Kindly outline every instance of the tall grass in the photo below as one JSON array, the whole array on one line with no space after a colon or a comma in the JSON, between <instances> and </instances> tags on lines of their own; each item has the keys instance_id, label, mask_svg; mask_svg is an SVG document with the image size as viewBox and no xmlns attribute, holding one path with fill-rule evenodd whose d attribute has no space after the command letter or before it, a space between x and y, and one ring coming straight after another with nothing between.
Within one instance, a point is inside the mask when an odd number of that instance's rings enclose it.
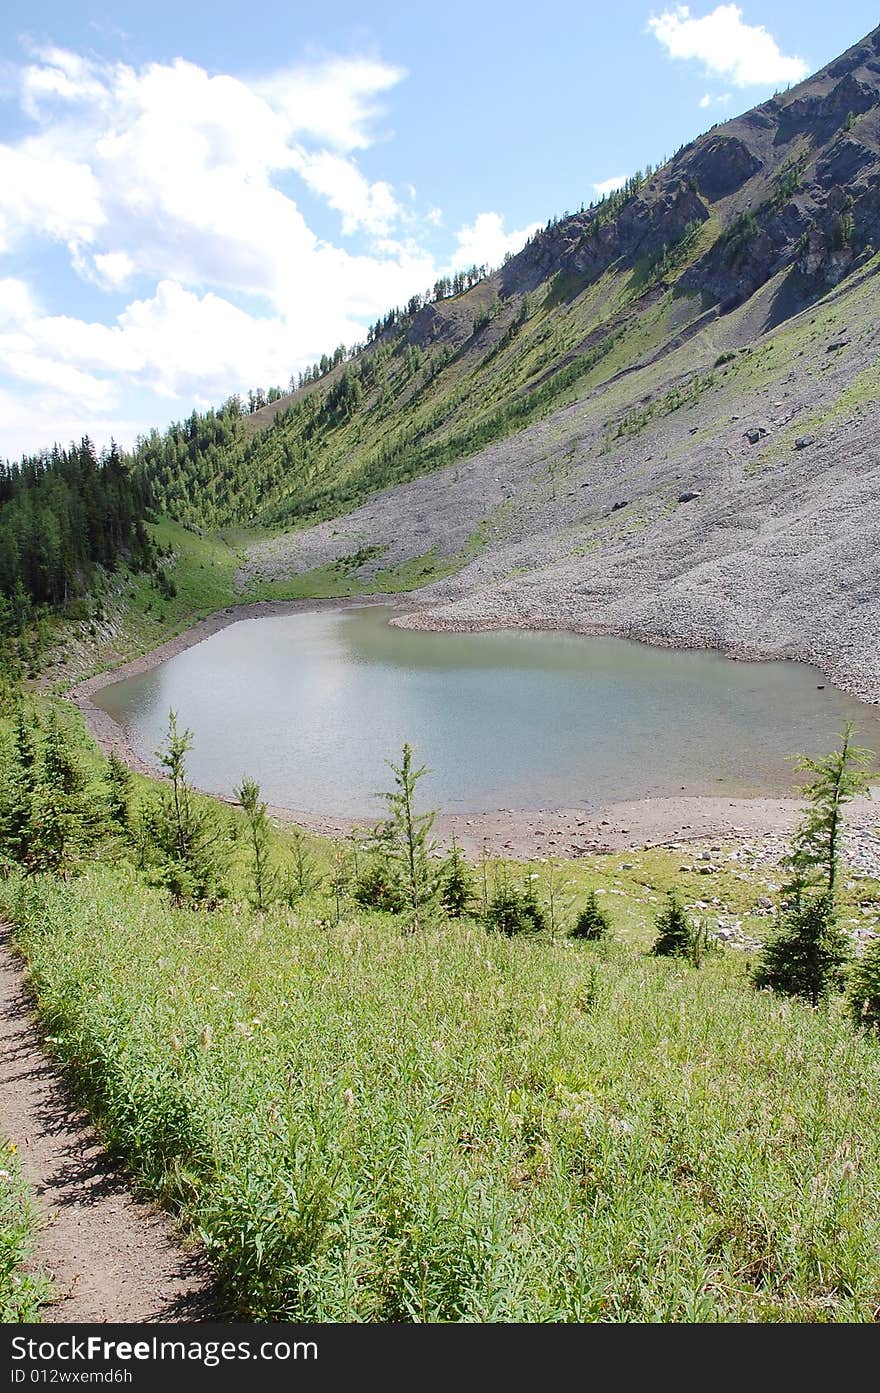
<instances>
[{"instance_id":1,"label":"tall grass","mask_svg":"<svg viewBox=\"0 0 880 1393\"><path fill-rule=\"evenodd\" d=\"M817 1010L753 990L734 955L708 960L702 969L656 960L623 943L582 943L540 935L508 940L467 921L403 936L392 918L360 913L329 924L318 900L259 916L235 905L211 914L177 909L122 865L93 869L73 883L12 876L0 885L0 909L16 920L52 1043L110 1144L148 1188L176 1208L203 1239L237 1313L255 1318L328 1321L869 1321L880 1308L880 1047L833 1009Z\"/></svg>"}]
</instances>

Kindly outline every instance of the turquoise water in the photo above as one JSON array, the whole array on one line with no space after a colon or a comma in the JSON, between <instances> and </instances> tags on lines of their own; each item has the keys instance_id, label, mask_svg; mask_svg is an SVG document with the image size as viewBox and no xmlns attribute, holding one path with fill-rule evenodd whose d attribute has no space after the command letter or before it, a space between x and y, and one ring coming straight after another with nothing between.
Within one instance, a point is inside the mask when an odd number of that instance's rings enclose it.
<instances>
[{"instance_id":1,"label":"turquoise water","mask_svg":"<svg viewBox=\"0 0 880 1393\"><path fill-rule=\"evenodd\" d=\"M191 781L212 792L229 793L245 774L258 780L269 803L314 812L368 815L381 811L374 793L389 786L388 756L397 760L406 739L432 772L421 785L425 802L448 811L597 807L609 802L651 795L726 793L737 796L793 792L797 779L787 754L825 752L847 719L855 720L859 739L880 752L879 712L834 689L810 666L785 662L740 664L711 653L658 649L617 639L519 631L472 634L424 633L389 627L390 608L345 609L238 621L142 676L115 683L94 698L124 726L134 748L149 761L163 739L170 707L195 735L189 766Z\"/></svg>"}]
</instances>

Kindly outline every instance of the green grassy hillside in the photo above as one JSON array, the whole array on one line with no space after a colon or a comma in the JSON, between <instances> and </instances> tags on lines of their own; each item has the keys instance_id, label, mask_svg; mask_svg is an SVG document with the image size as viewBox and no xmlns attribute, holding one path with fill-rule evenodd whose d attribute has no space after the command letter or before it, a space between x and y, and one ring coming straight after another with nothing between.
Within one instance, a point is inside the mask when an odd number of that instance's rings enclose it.
<instances>
[{"instance_id":1,"label":"green grassy hillside","mask_svg":"<svg viewBox=\"0 0 880 1393\"><path fill-rule=\"evenodd\" d=\"M202 1237L236 1313L261 1320L872 1321L880 1278L880 1146L875 1121L880 1098L880 1050L834 1010L819 1011L753 991L736 956L713 959L700 970L653 960L625 941L597 947L563 940L507 940L469 921L403 937L388 916L350 912L330 923L318 902L256 916L239 904L213 914L176 909L123 868L95 868L74 884L12 879L0 886L0 906L15 915L55 1050L115 1151Z\"/></svg>"}]
</instances>

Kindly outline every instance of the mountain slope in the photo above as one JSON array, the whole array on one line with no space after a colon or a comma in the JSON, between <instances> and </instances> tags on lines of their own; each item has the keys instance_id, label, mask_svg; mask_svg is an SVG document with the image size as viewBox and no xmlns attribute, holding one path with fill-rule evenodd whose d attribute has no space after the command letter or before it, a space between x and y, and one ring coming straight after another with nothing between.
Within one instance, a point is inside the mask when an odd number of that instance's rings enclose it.
<instances>
[{"instance_id":1,"label":"mountain slope","mask_svg":"<svg viewBox=\"0 0 880 1393\"><path fill-rule=\"evenodd\" d=\"M229 442L211 459L186 457L176 469L143 461L160 501L189 521L297 526L297 530L254 547L238 583L286 583L290 576L345 559L354 584L383 568L430 556L464 568L425 593L436 624L549 623L816 660L845 685L864 694L878 693L878 463L876 438L880 215L880 29L800 86L713 130L605 203L550 225L503 268L465 293L400 317L354 360L294 396L232 424Z\"/></svg>"}]
</instances>

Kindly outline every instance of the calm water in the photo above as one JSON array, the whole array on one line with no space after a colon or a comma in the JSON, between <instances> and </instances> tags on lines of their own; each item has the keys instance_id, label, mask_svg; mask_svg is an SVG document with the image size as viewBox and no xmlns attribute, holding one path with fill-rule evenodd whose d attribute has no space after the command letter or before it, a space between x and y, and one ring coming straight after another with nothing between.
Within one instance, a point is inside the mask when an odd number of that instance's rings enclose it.
<instances>
[{"instance_id":1,"label":"calm water","mask_svg":"<svg viewBox=\"0 0 880 1393\"><path fill-rule=\"evenodd\" d=\"M407 738L433 773L422 785L424 800L452 812L587 806L642 796L693 793L767 794L791 791L796 781L786 753L824 753L848 717L855 720L860 741L880 750L879 713L827 686L814 669L794 663L739 664L710 653L663 650L621 640L546 633L430 634L392 628L386 622L394 610L376 607L239 621L142 676L106 687L94 700L123 724L135 749L149 761L163 739L170 707L196 736L188 767L194 784L226 794L246 775L257 779L269 803L317 812L367 814L380 812L374 791L390 786L385 757L398 757Z\"/></svg>"}]
</instances>

